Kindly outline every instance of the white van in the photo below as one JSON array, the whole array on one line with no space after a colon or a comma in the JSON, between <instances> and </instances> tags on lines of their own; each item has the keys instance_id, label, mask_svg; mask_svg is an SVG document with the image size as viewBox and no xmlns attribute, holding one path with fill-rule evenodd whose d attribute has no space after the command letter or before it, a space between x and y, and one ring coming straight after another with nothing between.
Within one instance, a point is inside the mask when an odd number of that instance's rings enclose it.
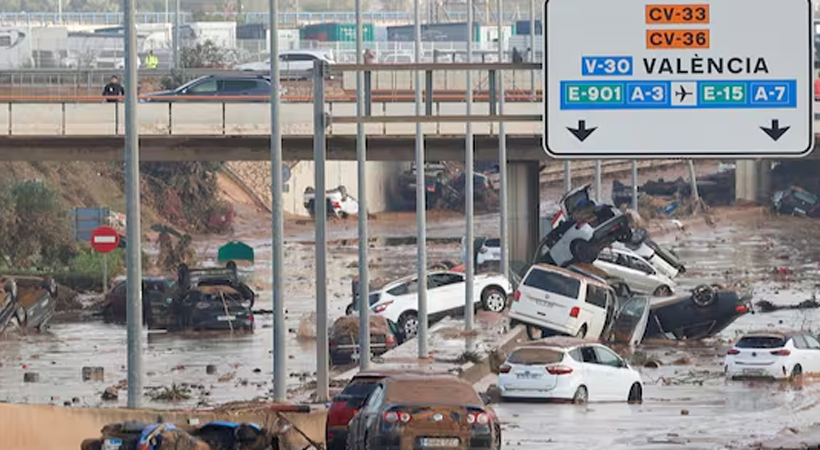
<instances>
[{"instance_id":1,"label":"white van","mask_svg":"<svg viewBox=\"0 0 820 450\"><path fill-rule=\"evenodd\" d=\"M509 314L511 320L527 324L527 332L530 339L538 339L553 334L559 334L592 339L599 339L613 318L617 302L614 290L602 279L595 277L582 275L575 271L544 264L536 264L529 269L514 295Z\"/></svg>"}]
</instances>

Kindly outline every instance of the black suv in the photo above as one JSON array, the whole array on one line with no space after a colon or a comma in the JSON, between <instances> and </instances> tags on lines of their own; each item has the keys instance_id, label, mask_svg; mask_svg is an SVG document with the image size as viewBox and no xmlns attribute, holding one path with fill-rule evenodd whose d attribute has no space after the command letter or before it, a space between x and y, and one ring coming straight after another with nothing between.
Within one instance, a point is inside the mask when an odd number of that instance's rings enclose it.
<instances>
[{"instance_id":1,"label":"black suv","mask_svg":"<svg viewBox=\"0 0 820 450\"><path fill-rule=\"evenodd\" d=\"M195 79L173 90L163 91L146 94L142 101L149 102L200 102L204 101L229 102L264 102L269 100L271 89L270 76L249 76L245 75L229 76L210 75Z\"/></svg>"}]
</instances>

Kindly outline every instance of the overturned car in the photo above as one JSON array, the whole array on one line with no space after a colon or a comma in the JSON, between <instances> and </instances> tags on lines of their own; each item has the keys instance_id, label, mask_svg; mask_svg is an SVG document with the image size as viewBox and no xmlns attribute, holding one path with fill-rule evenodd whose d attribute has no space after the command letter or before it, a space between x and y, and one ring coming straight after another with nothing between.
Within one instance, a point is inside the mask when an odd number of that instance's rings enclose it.
<instances>
[{"instance_id":1,"label":"overturned car","mask_svg":"<svg viewBox=\"0 0 820 450\"><path fill-rule=\"evenodd\" d=\"M235 264L229 261L225 268L205 268L191 269L186 265L181 265L178 270L178 296L173 301L171 307L172 313L164 325L166 329L180 331L254 331L254 321L253 308L257 294L247 285L241 281Z\"/></svg>"},{"instance_id":2,"label":"overturned car","mask_svg":"<svg viewBox=\"0 0 820 450\"><path fill-rule=\"evenodd\" d=\"M56 282L52 278L44 279L33 277L16 277L14 278L0 278L3 288L0 292L0 335L13 331L24 333L41 332L46 330L55 313L58 290Z\"/></svg>"}]
</instances>

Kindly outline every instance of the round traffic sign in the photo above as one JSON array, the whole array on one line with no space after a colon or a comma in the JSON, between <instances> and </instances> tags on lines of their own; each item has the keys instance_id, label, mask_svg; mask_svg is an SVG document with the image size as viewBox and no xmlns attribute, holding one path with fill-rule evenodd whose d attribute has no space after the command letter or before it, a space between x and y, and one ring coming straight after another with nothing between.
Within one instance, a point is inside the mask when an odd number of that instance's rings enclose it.
<instances>
[{"instance_id":1,"label":"round traffic sign","mask_svg":"<svg viewBox=\"0 0 820 450\"><path fill-rule=\"evenodd\" d=\"M120 240L119 233L111 227L107 226L100 226L91 233L91 245L98 253L108 253L118 248Z\"/></svg>"}]
</instances>

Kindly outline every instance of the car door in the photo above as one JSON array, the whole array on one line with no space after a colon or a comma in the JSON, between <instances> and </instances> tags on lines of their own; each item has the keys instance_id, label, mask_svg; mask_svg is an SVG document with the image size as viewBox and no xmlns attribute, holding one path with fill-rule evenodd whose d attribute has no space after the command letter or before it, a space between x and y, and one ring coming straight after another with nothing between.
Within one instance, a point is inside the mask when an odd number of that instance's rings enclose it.
<instances>
[{"instance_id":1,"label":"car door","mask_svg":"<svg viewBox=\"0 0 820 450\"><path fill-rule=\"evenodd\" d=\"M651 294L662 284L666 284L656 276L656 270L643 259L635 256L629 256L630 265L639 275L642 285L643 291Z\"/></svg>"},{"instance_id":2,"label":"car door","mask_svg":"<svg viewBox=\"0 0 820 450\"><path fill-rule=\"evenodd\" d=\"M597 359L596 363L600 372L602 379L606 380L606 387L602 393L607 397L603 401L623 401L627 400L629 391L631 384L630 371L626 368L627 366L623 359L611 350L603 346L597 345L593 347L596 354Z\"/></svg>"},{"instance_id":3,"label":"car door","mask_svg":"<svg viewBox=\"0 0 820 450\"><path fill-rule=\"evenodd\" d=\"M213 100L214 97L218 95L219 88L218 81L214 78L209 78L203 80L200 82L190 86L181 92L179 93L187 98L183 101L202 101Z\"/></svg>"},{"instance_id":4,"label":"car door","mask_svg":"<svg viewBox=\"0 0 820 450\"><path fill-rule=\"evenodd\" d=\"M625 302L620 308L616 314L615 320L608 332L604 337L604 341L624 344L628 344L632 347L637 346L642 340L646 330L650 313L650 300L646 297L633 297Z\"/></svg>"},{"instance_id":5,"label":"car door","mask_svg":"<svg viewBox=\"0 0 820 450\"><path fill-rule=\"evenodd\" d=\"M596 402L603 401L607 398L608 380L603 369L598 363L597 354L592 345L581 346L577 349L580 353L583 369L583 378L582 382L587 388L588 396L588 400Z\"/></svg>"},{"instance_id":6,"label":"car door","mask_svg":"<svg viewBox=\"0 0 820 450\"><path fill-rule=\"evenodd\" d=\"M365 440L367 439L369 425L373 420L373 416L378 413L385 391L384 384L380 383L371 393L364 407L359 411L354 419L355 423L355 429L348 430L354 434L352 440L358 450L366 448Z\"/></svg>"},{"instance_id":7,"label":"car door","mask_svg":"<svg viewBox=\"0 0 820 450\"><path fill-rule=\"evenodd\" d=\"M251 79L226 79L220 81L220 96L228 97L228 101L232 100L235 101L242 101L241 97L249 97L255 94L257 87L257 80Z\"/></svg>"},{"instance_id":8,"label":"car door","mask_svg":"<svg viewBox=\"0 0 820 450\"><path fill-rule=\"evenodd\" d=\"M813 373L820 373L820 342L813 336L809 334L804 334L803 336L807 345L806 353L807 367L803 370Z\"/></svg>"},{"instance_id":9,"label":"car door","mask_svg":"<svg viewBox=\"0 0 820 450\"><path fill-rule=\"evenodd\" d=\"M435 307L436 313L441 314L462 311L464 307L465 291L464 277L463 274L448 272L442 272L429 275L429 282L428 301L430 307ZM433 313L432 308L429 312Z\"/></svg>"}]
</instances>

